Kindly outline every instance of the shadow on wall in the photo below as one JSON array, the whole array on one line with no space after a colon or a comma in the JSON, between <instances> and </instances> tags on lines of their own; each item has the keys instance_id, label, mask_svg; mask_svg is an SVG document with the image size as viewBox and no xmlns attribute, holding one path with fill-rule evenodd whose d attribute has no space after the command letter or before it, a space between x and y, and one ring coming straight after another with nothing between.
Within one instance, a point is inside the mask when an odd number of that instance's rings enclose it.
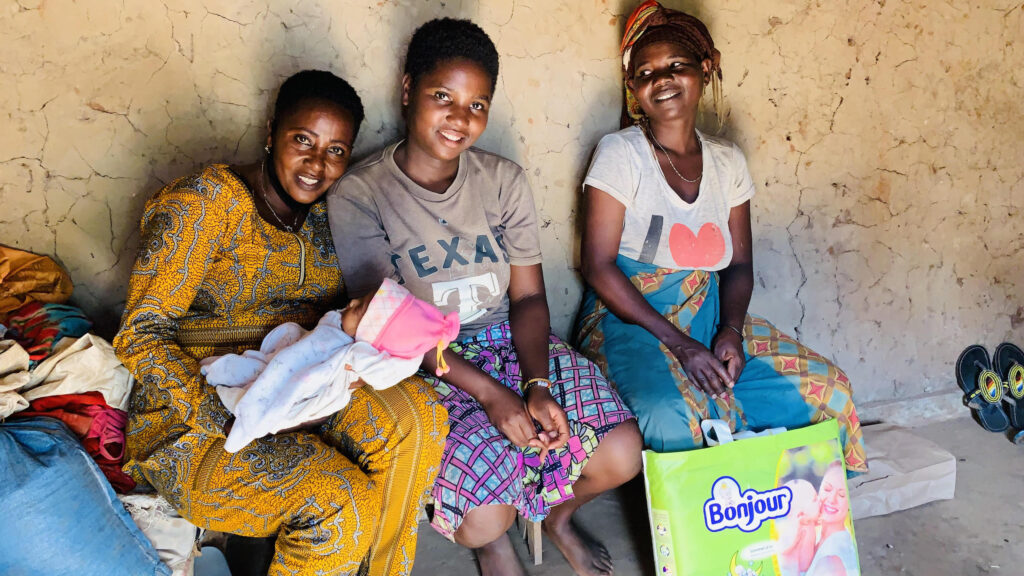
<instances>
[{"instance_id":1,"label":"shadow on wall","mask_svg":"<svg viewBox=\"0 0 1024 576\"><path fill-rule=\"evenodd\" d=\"M355 151L357 158L397 138L402 132L399 89L405 46L414 29L430 18L446 16L474 19L493 37L503 60L489 127L478 144L527 167L539 207L554 215L570 214L575 200L568 172L577 181L599 136L616 128L612 117L605 126L592 120L602 108L602 60L583 60L582 41L591 33L578 28L562 41L538 37L531 22L550 16L543 7L521 2L426 1L407 6L372 2L293 2L273 0L266 4L199 5L198 9L167 7L161 13L109 0L61 5L56 2L0 16L6 28L27 30L7 56L16 75L20 103L0 102L0 108L26 114L25 139L9 152L0 145L1 172L4 196L14 198L9 217L0 217L0 235L25 250L56 256L78 283L73 300L95 319L98 332L110 337L117 327L138 242L138 223L147 199L161 187L212 162L245 163L258 160L265 137L268 113L279 82L296 71L309 68L329 69L350 81L363 98L367 113ZM578 291L566 269L572 267L571 219L552 223L548 215L542 240L549 249L550 280L567 287L552 298L564 308L574 307ZM73 26L82 33L73 42L52 38L45 30ZM557 20L578 16L577 6L557 4ZM568 84L581 94L554 94L553 87ZM588 64L566 69L565 62ZM619 13L632 3L620 1ZM576 148L586 141L586 154Z\"/></svg>"},{"instance_id":2,"label":"shadow on wall","mask_svg":"<svg viewBox=\"0 0 1024 576\"><path fill-rule=\"evenodd\" d=\"M230 12L176 12L168 8L168 26L160 31L169 42L165 60L144 85L98 81L91 88L97 93L126 92L127 108L121 117L134 131L133 144L118 151L133 168L121 177L120 192L105 199L110 215L112 265L101 273L103 290L94 290L95 282L80 285L74 299L94 317L98 332L110 338L118 327L132 262L138 247L138 224L148 198L163 186L212 162L243 164L259 159L277 89L283 80L299 70L312 68L330 70L352 83L362 97L367 114L354 152L357 159L400 137L404 130L401 114L400 90L406 45L416 27L432 18L445 16L479 20L478 2L423 2L411 6L384 5L338 7L324 2L293 3L286 0L274 0L267 6L234 6ZM506 85L501 76L488 129L478 145L524 163L524 138L518 131ZM79 247L57 240L48 252L57 254L77 279L89 264L78 261L89 258ZM100 101L88 103L98 114L115 114Z\"/></svg>"},{"instance_id":3,"label":"shadow on wall","mask_svg":"<svg viewBox=\"0 0 1024 576\"><path fill-rule=\"evenodd\" d=\"M638 0L415 0L264 0L258 3L199 0L161 4L103 0L21 0L0 11L0 30L9 31L0 57L0 120L0 187L0 242L59 258L77 283L74 300L93 317L104 336L115 331L137 242L138 221L146 199L163 185L210 162L252 162L261 154L270 99L284 77L304 68L328 68L353 83L368 106L356 153L357 158L400 135L399 87L404 47L416 25L439 15L472 18L492 35L502 57L502 71L489 128L479 144L525 165L536 195L553 327L563 336L579 303L579 186L599 137L617 128L622 96L616 50L626 18ZM752 210L756 281L752 309L836 361L852 377L860 402L956 390L949 365L967 343L1020 339L1024 326L1019 259L1024 239L1011 224L1022 211L1020 80L1024 51L1017 39L1024 13L1019 4L999 11L977 3L915 5L867 0L831 4L665 1L668 6L692 12L707 23L723 53L724 93L730 111L723 134L743 148L758 188Z\"/></svg>"},{"instance_id":4,"label":"shadow on wall","mask_svg":"<svg viewBox=\"0 0 1024 576\"><path fill-rule=\"evenodd\" d=\"M27 173L30 191L44 197L38 223L27 216L24 232L28 234L27 242L14 242L36 252L55 255L78 282L73 300L94 318L97 331L110 338L117 329L130 270L138 246L138 223L147 199L158 189L212 162L245 163L257 160L266 137L266 125L278 85L291 74L306 68L328 69L348 79L357 88L368 110L360 136L357 155L393 139L399 132L400 52L418 21L433 16L434 7L425 4L412 14L398 15L399 7L348 6L343 11L327 11L328 3L275 0L268 5L222 6L222 12L167 9L165 22L150 25L150 36L132 36L130 22L155 22L145 14L115 9L121 20L115 30L83 38L82 53L121 53L120 60L99 68L93 59L64 54L68 68L78 69L78 77L62 79L77 88L45 102L42 107L52 141L37 154L39 169ZM52 238L33 238L42 224L54 232ZM87 21L92 18L85 7L69 17ZM5 225L3 235L26 237ZM352 36L368 37L360 46L351 41ZM38 15L44 21L52 19L52 13ZM29 214L38 208L26 205Z\"/></svg>"}]
</instances>

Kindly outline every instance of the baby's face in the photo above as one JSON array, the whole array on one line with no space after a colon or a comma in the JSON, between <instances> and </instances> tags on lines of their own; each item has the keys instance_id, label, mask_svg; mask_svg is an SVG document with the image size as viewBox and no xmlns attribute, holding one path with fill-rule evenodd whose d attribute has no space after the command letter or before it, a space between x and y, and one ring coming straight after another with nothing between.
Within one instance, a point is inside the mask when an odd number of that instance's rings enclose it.
<instances>
[{"instance_id":1,"label":"baby's face","mask_svg":"<svg viewBox=\"0 0 1024 576\"><path fill-rule=\"evenodd\" d=\"M791 515L795 515L801 525L812 525L816 523L818 519L819 505L817 493L809 482L800 480L791 487L793 491L793 500L791 506Z\"/></svg>"},{"instance_id":2,"label":"baby's face","mask_svg":"<svg viewBox=\"0 0 1024 576\"><path fill-rule=\"evenodd\" d=\"M362 297L351 300L346 308L342 310L342 328L345 333L354 338L359 324L365 314L373 295L374 294L367 294Z\"/></svg>"},{"instance_id":3,"label":"baby's face","mask_svg":"<svg viewBox=\"0 0 1024 576\"><path fill-rule=\"evenodd\" d=\"M812 484L804 480L793 480L784 484L792 490L792 498L790 512L787 516L776 522L781 534L785 538L795 537L796 533L803 530L807 527L813 527L817 523L819 507L817 493Z\"/></svg>"}]
</instances>

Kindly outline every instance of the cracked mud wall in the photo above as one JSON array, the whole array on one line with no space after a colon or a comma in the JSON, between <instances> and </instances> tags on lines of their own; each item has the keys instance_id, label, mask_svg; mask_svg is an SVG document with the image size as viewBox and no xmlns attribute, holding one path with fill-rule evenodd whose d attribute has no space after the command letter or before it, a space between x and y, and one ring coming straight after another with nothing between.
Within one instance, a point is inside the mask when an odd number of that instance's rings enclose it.
<instances>
[{"instance_id":1,"label":"cracked mud wall","mask_svg":"<svg viewBox=\"0 0 1024 576\"><path fill-rule=\"evenodd\" d=\"M1014 2L856 0L836 2L722 0L714 2L666 2L703 17L722 51L728 114L723 133L744 148L759 192L753 203L757 283L752 308L846 368L862 401L885 400L951 389L954 356L969 342L1024 341L1024 270L1018 253L1024 245L1024 76L1024 10ZM161 185L210 161L251 162L260 151L269 100L281 79L302 68L328 68L351 80L368 107L356 155L392 140L400 131L397 94L402 50L415 25L438 15L472 18L493 36L502 57L502 72L489 127L480 144L520 162L529 172L540 212L549 298L556 332L566 335L580 295L576 222L580 180L599 136L617 128L620 99L617 47L625 15L635 3L621 0L387 0L370 2L313 0L6 0L0 14L0 242L59 258L75 281L74 301L94 316L108 336L116 325L136 244L138 219L146 198Z\"/></svg>"}]
</instances>

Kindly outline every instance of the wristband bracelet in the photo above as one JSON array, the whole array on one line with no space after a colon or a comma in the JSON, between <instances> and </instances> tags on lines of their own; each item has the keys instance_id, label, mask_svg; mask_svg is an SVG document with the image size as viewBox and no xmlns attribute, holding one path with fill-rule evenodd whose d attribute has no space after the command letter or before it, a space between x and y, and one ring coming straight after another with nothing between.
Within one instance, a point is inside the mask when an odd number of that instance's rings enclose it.
<instances>
[{"instance_id":1,"label":"wristband bracelet","mask_svg":"<svg viewBox=\"0 0 1024 576\"><path fill-rule=\"evenodd\" d=\"M548 390L551 386L551 381L547 378L538 377L530 379L524 384L522 389L524 397L534 386L539 386Z\"/></svg>"},{"instance_id":2,"label":"wristband bracelet","mask_svg":"<svg viewBox=\"0 0 1024 576\"><path fill-rule=\"evenodd\" d=\"M720 329L724 327L724 328L728 328L732 330L738 334L741 338L741 339L745 339L745 337L743 331L731 325L727 324L721 324Z\"/></svg>"}]
</instances>

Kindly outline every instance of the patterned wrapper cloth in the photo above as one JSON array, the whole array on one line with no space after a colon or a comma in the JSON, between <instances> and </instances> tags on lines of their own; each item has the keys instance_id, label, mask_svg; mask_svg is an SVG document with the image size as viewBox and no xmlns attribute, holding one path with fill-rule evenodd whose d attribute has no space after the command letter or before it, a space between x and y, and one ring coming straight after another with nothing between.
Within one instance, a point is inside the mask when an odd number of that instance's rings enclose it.
<instances>
[{"instance_id":1,"label":"patterned wrapper cloth","mask_svg":"<svg viewBox=\"0 0 1024 576\"><path fill-rule=\"evenodd\" d=\"M837 419L848 471L855 473L867 472L866 455L849 379L834 363L783 333L762 317L748 315L743 329L746 364L728 399L712 399L689 379L672 353L644 328L623 322L610 312L592 289L586 289L576 329L580 351L598 364L636 415L647 446L658 452L673 452L703 447L704 439L700 424L705 419L725 419L734 431L759 430L776 427L797 428L830 419ZM665 269L619 256L615 262L649 304L682 332L708 347L719 327L720 298L717 272Z\"/></svg>"},{"instance_id":2,"label":"patterned wrapper cloth","mask_svg":"<svg viewBox=\"0 0 1024 576\"><path fill-rule=\"evenodd\" d=\"M70 305L50 303L30 302L12 312L8 318L9 337L15 339L30 355L30 369L50 355L55 345L65 337L78 338L86 334L92 328L92 323L80 309Z\"/></svg>"}]
</instances>

